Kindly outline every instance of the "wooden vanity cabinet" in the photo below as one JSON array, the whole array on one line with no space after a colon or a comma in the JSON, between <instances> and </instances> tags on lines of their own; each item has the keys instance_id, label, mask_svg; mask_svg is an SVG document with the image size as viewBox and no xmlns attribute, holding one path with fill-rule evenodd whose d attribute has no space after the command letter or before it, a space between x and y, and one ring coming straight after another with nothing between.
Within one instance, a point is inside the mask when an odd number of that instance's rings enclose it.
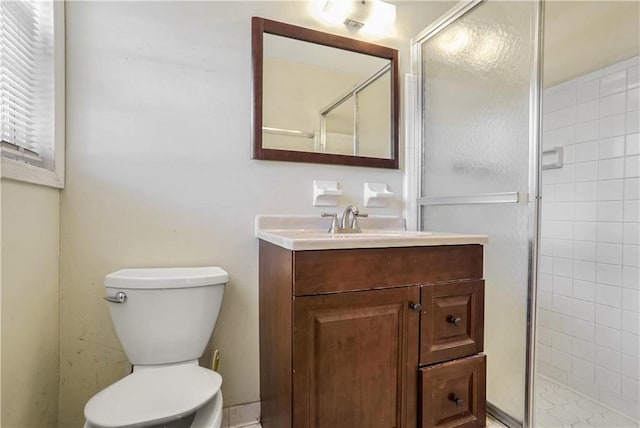
<instances>
[{"instance_id":1,"label":"wooden vanity cabinet","mask_svg":"<svg viewBox=\"0 0 640 428\"><path fill-rule=\"evenodd\" d=\"M483 310L482 254L482 245L291 251L262 240L259 244L260 368L262 427L267 428L408 428L436 426L472 426L484 416L484 372L482 367L459 360L427 366L435 361L474 354L482 350L482 327L477 324ZM463 409L458 405L459 414L451 414L450 403L440 395L428 395L434 385L443 390L454 388L464 401L477 400ZM439 326L424 319L442 319L445 313L465 319L457 324Z\"/></svg>"}]
</instances>

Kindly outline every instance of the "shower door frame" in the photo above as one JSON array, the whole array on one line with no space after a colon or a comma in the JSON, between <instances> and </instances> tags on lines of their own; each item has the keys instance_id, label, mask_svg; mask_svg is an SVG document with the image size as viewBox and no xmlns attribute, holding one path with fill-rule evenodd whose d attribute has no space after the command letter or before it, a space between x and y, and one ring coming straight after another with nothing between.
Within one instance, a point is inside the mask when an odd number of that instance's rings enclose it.
<instances>
[{"instance_id":1,"label":"shower door frame","mask_svg":"<svg viewBox=\"0 0 640 428\"><path fill-rule=\"evenodd\" d=\"M529 216L528 239L527 329L526 346L524 408L522 425L495 406L488 406L488 411L499 420L512 428L519 426L526 428L534 428L534 399L536 324L536 304L539 261L541 183L542 173L541 167L542 163L541 137L542 121L541 111L543 56L544 0L533 0L537 5L531 21L532 50L529 101L529 159L528 206ZM421 207L427 205L420 202L422 191L422 148L423 142L422 111L422 44L457 20L489 0L463 0L411 40L411 55L412 75L407 75L406 88L408 116L406 161L407 169L407 177L414 177L413 183L407 183L407 211L412 212L409 216L409 225L419 230L422 223L422 212ZM487 203L514 203L522 202L519 194L515 192L516 196L509 194L494 195L488 198Z\"/></svg>"}]
</instances>

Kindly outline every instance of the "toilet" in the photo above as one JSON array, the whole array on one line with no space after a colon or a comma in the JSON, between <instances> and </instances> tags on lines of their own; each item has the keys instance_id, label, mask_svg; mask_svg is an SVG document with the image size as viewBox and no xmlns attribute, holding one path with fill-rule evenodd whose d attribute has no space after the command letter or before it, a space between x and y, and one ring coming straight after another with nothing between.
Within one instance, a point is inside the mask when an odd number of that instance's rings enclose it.
<instances>
[{"instance_id":1,"label":"toilet","mask_svg":"<svg viewBox=\"0 0 640 428\"><path fill-rule=\"evenodd\" d=\"M84 408L85 428L121 427L217 428L221 426L223 402L221 388L222 378L216 371L198 366L198 359L203 353L215 326L223 298L224 289L229 273L218 267L198 267L194 268L170 268L124 269L105 276L106 297L116 332L133 369L132 373L99 392L88 401Z\"/></svg>"}]
</instances>

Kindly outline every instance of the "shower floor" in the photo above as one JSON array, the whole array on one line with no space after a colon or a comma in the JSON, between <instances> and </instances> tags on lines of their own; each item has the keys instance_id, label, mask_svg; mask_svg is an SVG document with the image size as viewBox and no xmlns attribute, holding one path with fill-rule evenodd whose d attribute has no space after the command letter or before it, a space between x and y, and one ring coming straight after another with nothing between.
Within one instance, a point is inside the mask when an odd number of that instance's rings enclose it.
<instances>
[{"instance_id":1,"label":"shower floor","mask_svg":"<svg viewBox=\"0 0 640 428\"><path fill-rule=\"evenodd\" d=\"M536 427L545 428L570 427L574 428L591 427L624 428L635 428L640 427L637 423L609 409L586 397L574 392L563 386L542 376L537 376L535 398Z\"/></svg>"}]
</instances>

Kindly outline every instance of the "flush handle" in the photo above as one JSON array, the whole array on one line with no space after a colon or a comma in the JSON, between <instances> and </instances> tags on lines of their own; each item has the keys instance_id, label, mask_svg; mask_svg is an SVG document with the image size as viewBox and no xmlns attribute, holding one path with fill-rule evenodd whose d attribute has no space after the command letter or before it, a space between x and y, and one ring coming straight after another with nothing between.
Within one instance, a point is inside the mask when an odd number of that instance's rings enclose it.
<instances>
[{"instance_id":1,"label":"flush handle","mask_svg":"<svg viewBox=\"0 0 640 428\"><path fill-rule=\"evenodd\" d=\"M125 303L127 299L127 295L123 292L119 292L114 296L109 296L103 297L103 299L109 302L114 303Z\"/></svg>"}]
</instances>

